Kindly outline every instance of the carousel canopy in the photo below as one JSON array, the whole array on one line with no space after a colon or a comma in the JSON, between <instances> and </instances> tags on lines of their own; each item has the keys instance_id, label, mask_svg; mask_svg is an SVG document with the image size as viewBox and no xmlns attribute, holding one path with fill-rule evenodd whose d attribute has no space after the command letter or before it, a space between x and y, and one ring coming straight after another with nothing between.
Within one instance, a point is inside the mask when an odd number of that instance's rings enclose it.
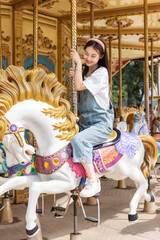
<instances>
[{"instance_id":1,"label":"carousel canopy","mask_svg":"<svg viewBox=\"0 0 160 240\"><path fill-rule=\"evenodd\" d=\"M109 38L111 39L112 51L112 59L114 63L118 58L118 22L121 21L121 35L122 59L126 62L132 59L144 58L144 5L143 0L114 0L110 1L106 0L77 0L77 42L80 52L84 45L86 40L90 37L91 13L91 7L93 8L94 14L93 30L94 36L102 39L108 44ZM148 0L148 23L149 49L148 54L151 55L151 47L150 42L153 41L153 51L154 57L160 56L160 0ZM71 0L38 0L38 12L45 15L54 17L58 19L66 24L71 28ZM33 0L1 0L1 6L5 5L14 6L14 8L21 8L23 12L26 10L33 11Z\"/></svg>"}]
</instances>

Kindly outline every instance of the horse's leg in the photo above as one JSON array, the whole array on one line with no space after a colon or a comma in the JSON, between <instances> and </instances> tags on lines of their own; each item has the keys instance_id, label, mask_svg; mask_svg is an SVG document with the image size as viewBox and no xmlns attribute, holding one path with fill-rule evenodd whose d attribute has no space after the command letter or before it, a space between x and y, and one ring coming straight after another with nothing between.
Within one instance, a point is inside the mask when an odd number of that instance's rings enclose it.
<instances>
[{"instance_id":1,"label":"horse's leg","mask_svg":"<svg viewBox=\"0 0 160 240\"><path fill-rule=\"evenodd\" d=\"M38 198L41 193L56 194L64 192L69 191L75 188L75 184L70 181L54 180L50 180L52 181L38 182L33 182L30 188L29 189L29 198L26 216L26 232L29 237L34 236L38 231L39 230L38 227L35 222L36 218L36 206Z\"/></svg>"},{"instance_id":2,"label":"horse's leg","mask_svg":"<svg viewBox=\"0 0 160 240\"><path fill-rule=\"evenodd\" d=\"M7 179L7 181L0 186L0 195L5 194L3 193L10 191L8 190L16 189L20 187L29 187L32 182L35 181L40 181L38 175L33 175L31 176L17 176Z\"/></svg>"},{"instance_id":3,"label":"horse's leg","mask_svg":"<svg viewBox=\"0 0 160 240\"><path fill-rule=\"evenodd\" d=\"M145 200L148 202L154 202L155 200L155 198L153 194L151 193L147 193L147 192L146 190L142 196L144 199ZM136 189L137 188L139 187L139 184L135 182ZM147 181L147 180L146 179L146 181Z\"/></svg>"},{"instance_id":4,"label":"horse's leg","mask_svg":"<svg viewBox=\"0 0 160 240\"><path fill-rule=\"evenodd\" d=\"M137 168L134 167L132 170L132 172L135 174L130 175L130 177L135 183L137 187L137 189L130 203L130 210L128 218L129 216L129 221L134 221L138 219L137 213L137 209L140 198L143 196L148 199L149 202L151 198L150 198L148 193L148 196L146 192L148 185L148 184L141 170Z\"/></svg>"},{"instance_id":5,"label":"horse's leg","mask_svg":"<svg viewBox=\"0 0 160 240\"><path fill-rule=\"evenodd\" d=\"M61 208L66 208L66 207L68 203L69 197L70 199L71 192L69 192L65 194L66 195L62 197L58 199L57 198L56 205L56 206L63 207ZM70 204L74 201L73 200L71 197Z\"/></svg>"}]
</instances>

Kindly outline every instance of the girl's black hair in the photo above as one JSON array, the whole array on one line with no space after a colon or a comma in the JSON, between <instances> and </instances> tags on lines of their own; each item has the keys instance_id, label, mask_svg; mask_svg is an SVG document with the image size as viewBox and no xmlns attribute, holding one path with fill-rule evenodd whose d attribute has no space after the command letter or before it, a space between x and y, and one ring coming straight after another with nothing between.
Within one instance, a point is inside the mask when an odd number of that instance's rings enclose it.
<instances>
[{"instance_id":1,"label":"girl's black hair","mask_svg":"<svg viewBox=\"0 0 160 240\"><path fill-rule=\"evenodd\" d=\"M103 41L99 39L103 43L105 47L104 52L102 46L97 42L93 40L88 41L84 47L84 50L88 47L92 46L94 49L100 53L100 56L104 56L100 59L99 58L98 64L99 68L101 66L105 67L108 71L108 75L109 73L109 64L107 50L106 45ZM85 65L84 68L83 72L82 76L83 74L83 80L84 78L84 77L87 73L89 69L88 66ZM110 80L109 78L109 82L110 84Z\"/></svg>"}]
</instances>

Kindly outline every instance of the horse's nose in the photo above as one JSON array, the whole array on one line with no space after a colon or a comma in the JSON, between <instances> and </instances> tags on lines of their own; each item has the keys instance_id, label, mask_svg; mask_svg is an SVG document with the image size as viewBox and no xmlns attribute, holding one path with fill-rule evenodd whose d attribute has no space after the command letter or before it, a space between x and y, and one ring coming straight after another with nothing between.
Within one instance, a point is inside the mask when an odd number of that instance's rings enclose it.
<instances>
[{"instance_id":1,"label":"horse's nose","mask_svg":"<svg viewBox=\"0 0 160 240\"><path fill-rule=\"evenodd\" d=\"M23 161L19 164L24 165L25 165L25 162Z\"/></svg>"}]
</instances>

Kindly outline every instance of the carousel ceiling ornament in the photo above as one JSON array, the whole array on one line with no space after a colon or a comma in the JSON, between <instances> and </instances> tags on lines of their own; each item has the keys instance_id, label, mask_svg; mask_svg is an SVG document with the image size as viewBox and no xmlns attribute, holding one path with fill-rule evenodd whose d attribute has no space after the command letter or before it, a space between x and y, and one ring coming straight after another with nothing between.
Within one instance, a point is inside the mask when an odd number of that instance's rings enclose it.
<instances>
[{"instance_id":1,"label":"carousel ceiling ornament","mask_svg":"<svg viewBox=\"0 0 160 240\"><path fill-rule=\"evenodd\" d=\"M108 27L112 27L114 28L118 27L118 22L120 22L122 27L124 28L126 27L130 27L134 22L133 20L126 17L115 17L117 18L112 18L107 20L106 23L106 24Z\"/></svg>"},{"instance_id":2,"label":"carousel ceiling ornament","mask_svg":"<svg viewBox=\"0 0 160 240\"><path fill-rule=\"evenodd\" d=\"M159 41L160 39L160 35L156 34L150 34L149 33L148 38L149 43L151 41L156 42L154 41ZM139 42L145 43L144 42L144 37L140 37L142 38L139 38Z\"/></svg>"},{"instance_id":3,"label":"carousel ceiling ornament","mask_svg":"<svg viewBox=\"0 0 160 240\"><path fill-rule=\"evenodd\" d=\"M83 8L88 8L89 6L89 4L93 4L94 6L94 8L102 9L106 7L107 6L104 0L77 0L77 6Z\"/></svg>"},{"instance_id":4,"label":"carousel ceiling ornament","mask_svg":"<svg viewBox=\"0 0 160 240\"><path fill-rule=\"evenodd\" d=\"M111 39L113 41L118 39L118 36L109 35L105 34L101 34L100 37L103 41L105 41Z\"/></svg>"},{"instance_id":5,"label":"carousel ceiling ornament","mask_svg":"<svg viewBox=\"0 0 160 240\"><path fill-rule=\"evenodd\" d=\"M93 4L94 6L94 10L97 9L103 9L107 6L105 2L102 0L77 0L77 13L85 13L86 11L90 11L90 4ZM59 10L58 12L62 14L62 15L71 14L71 11L69 10ZM79 22L83 22L81 23L88 22L89 20L88 18L87 22L86 20L79 20ZM71 4L71 0L69 0L70 2Z\"/></svg>"},{"instance_id":6,"label":"carousel ceiling ornament","mask_svg":"<svg viewBox=\"0 0 160 240\"><path fill-rule=\"evenodd\" d=\"M39 6L41 6L43 8L49 9L53 7L55 3L57 3L61 1L59 0L42 0L39 2Z\"/></svg>"}]
</instances>

